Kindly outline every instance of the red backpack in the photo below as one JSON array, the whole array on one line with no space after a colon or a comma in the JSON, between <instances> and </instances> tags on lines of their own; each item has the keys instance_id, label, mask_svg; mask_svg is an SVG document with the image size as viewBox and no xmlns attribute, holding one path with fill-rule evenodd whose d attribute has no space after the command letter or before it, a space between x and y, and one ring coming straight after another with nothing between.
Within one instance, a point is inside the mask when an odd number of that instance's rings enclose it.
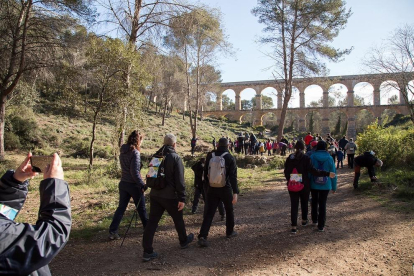
<instances>
[{"instance_id":1,"label":"red backpack","mask_svg":"<svg viewBox=\"0 0 414 276\"><path fill-rule=\"evenodd\" d=\"M294 192L298 192L302 190L304 188L304 184L302 182L302 174L298 174L298 172L296 168L295 167L290 175L290 178L288 184L288 191Z\"/></svg>"}]
</instances>

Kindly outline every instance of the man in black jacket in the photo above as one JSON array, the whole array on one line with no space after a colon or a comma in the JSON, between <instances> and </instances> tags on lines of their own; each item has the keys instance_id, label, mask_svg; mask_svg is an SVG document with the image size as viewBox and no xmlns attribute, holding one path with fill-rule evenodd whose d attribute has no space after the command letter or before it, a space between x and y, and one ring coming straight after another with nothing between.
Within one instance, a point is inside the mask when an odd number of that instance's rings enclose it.
<instances>
[{"instance_id":1,"label":"man in black jacket","mask_svg":"<svg viewBox=\"0 0 414 276\"><path fill-rule=\"evenodd\" d=\"M59 156L55 153L52 163L45 168L44 173L44 180L42 180L39 187L40 193L40 206L38 214L38 219L35 225L31 225L26 223L15 223L14 218L18 213L22 207L27 197L29 183L28 179L32 178L37 174L32 169L30 162L31 153L30 153L16 171L7 171L0 180L0 202L1 206L0 223L0 275L50 275L50 271L48 265L52 259L56 256L65 245L68 240L71 227L71 213L69 192L68 185L64 180L63 170Z\"/></svg>"},{"instance_id":2,"label":"man in black jacket","mask_svg":"<svg viewBox=\"0 0 414 276\"><path fill-rule=\"evenodd\" d=\"M361 155L357 156L354 160L354 167L355 173L353 187L354 185L354 189L357 189L360 175L360 171L361 167L367 167L368 173L372 183L377 181L377 179L375 174L375 170L374 166L381 167L383 163L381 160L375 157L375 153L372 151L366 151Z\"/></svg>"},{"instance_id":3,"label":"man in black jacket","mask_svg":"<svg viewBox=\"0 0 414 276\"><path fill-rule=\"evenodd\" d=\"M159 255L153 249L153 239L160 220L165 210L166 210L173 220L178 234L180 245L182 249L187 248L189 244L193 241L194 236L192 233L187 236L183 216L183 211L185 204L185 196L184 167L181 159L175 151L176 143L176 137L172 134L167 134L164 138L164 146L154 155L159 156L164 156L164 170L166 185L164 188L159 190L151 189L150 196L150 210L149 219L144 231L142 244L144 249L143 258L144 262L149 261L157 257Z\"/></svg>"},{"instance_id":4,"label":"man in black jacket","mask_svg":"<svg viewBox=\"0 0 414 276\"><path fill-rule=\"evenodd\" d=\"M228 140L225 138L221 138L218 143L218 149L214 153L215 156L223 156L225 163L225 178L224 187L212 187L210 184L209 173L210 161L213 156L213 152L209 153L206 159L206 165L204 169L204 180L205 178L204 186L207 191L206 198L206 209L207 207L200 231L198 243L199 247L204 247L208 246L207 242L207 238L215 213L221 199L225 207L226 213L226 237L231 238L237 236L237 232L234 231L234 218L233 205L237 203L239 191L237 181L237 166L234 158L228 151Z\"/></svg>"}]
</instances>

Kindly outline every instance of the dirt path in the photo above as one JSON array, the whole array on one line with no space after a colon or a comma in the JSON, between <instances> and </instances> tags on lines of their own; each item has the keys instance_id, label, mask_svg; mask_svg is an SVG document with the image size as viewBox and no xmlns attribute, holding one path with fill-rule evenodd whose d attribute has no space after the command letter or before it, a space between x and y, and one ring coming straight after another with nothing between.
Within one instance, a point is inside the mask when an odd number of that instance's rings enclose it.
<instances>
[{"instance_id":1,"label":"dirt path","mask_svg":"<svg viewBox=\"0 0 414 276\"><path fill-rule=\"evenodd\" d=\"M290 235L290 209L289 196L283 183L269 182L259 189L251 190L241 197L235 208L236 226L239 236L231 240L225 240L225 226L216 215L209 237L210 248L198 248L194 242L188 249L180 250L176 233L171 220L159 229L155 237L154 248L160 255L159 259L146 263L141 262L142 252L141 242L142 232L141 227L133 228L125 241L124 246L120 248L121 241L107 242L107 233L103 233L90 242L71 241L50 265L53 275L413 275L414 251L414 220L412 214L398 213L382 207L378 202L354 192L352 185L352 174L349 169L339 170L338 182L339 186L336 194L329 194L327 206L327 215L326 232L318 233L313 226L300 227L296 235ZM202 220L201 214L185 216L187 232L198 233Z\"/></svg>"}]
</instances>

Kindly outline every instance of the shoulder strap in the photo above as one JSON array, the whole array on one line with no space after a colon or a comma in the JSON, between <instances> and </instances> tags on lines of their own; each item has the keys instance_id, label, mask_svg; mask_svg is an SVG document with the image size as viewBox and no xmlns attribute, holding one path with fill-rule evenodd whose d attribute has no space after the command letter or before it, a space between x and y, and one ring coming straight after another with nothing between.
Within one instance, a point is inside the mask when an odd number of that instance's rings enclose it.
<instances>
[{"instance_id":1,"label":"shoulder strap","mask_svg":"<svg viewBox=\"0 0 414 276\"><path fill-rule=\"evenodd\" d=\"M228 155L228 152L224 152L220 157L224 157L227 153Z\"/></svg>"},{"instance_id":2,"label":"shoulder strap","mask_svg":"<svg viewBox=\"0 0 414 276\"><path fill-rule=\"evenodd\" d=\"M216 157L215 156L215 152L212 152L212 158Z\"/></svg>"}]
</instances>

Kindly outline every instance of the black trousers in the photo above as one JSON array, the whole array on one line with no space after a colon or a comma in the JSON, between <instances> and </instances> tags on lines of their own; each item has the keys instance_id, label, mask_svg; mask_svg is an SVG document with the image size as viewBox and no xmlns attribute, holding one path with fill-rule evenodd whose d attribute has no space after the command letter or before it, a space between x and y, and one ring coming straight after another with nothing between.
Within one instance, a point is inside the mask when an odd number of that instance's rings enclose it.
<instances>
[{"instance_id":1,"label":"black trousers","mask_svg":"<svg viewBox=\"0 0 414 276\"><path fill-rule=\"evenodd\" d=\"M293 192L289 191L290 198L291 204L291 226L297 226L297 222L299 203L299 199L300 201L301 208L302 214L302 220L307 220L308 218L308 204L310 191L309 188L308 189L304 189L298 192Z\"/></svg>"},{"instance_id":2,"label":"black trousers","mask_svg":"<svg viewBox=\"0 0 414 276\"><path fill-rule=\"evenodd\" d=\"M150 210L149 219L144 231L142 244L144 249L144 252L149 253L153 253L153 242L154 236L160 220L165 210L167 210L168 213L172 218L174 222L176 230L178 234L180 244L184 244L187 240L187 237L185 225L183 218L183 211L178 211L178 199L168 199L152 196L150 198Z\"/></svg>"},{"instance_id":3,"label":"black trousers","mask_svg":"<svg viewBox=\"0 0 414 276\"><path fill-rule=\"evenodd\" d=\"M199 202L200 196L202 196L204 201L205 201L205 199L204 190L198 186L195 186L194 193L194 198L192 204L192 212L195 212L197 210Z\"/></svg>"},{"instance_id":4,"label":"black trousers","mask_svg":"<svg viewBox=\"0 0 414 276\"><path fill-rule=\"evenodd\" d=\"M213 188L209 187L207 195L206 207L205 213L200 231L199 238L202 237L207 238L210 229L216 210L221 200L224 206L226 213L226 235L230 235L234 229L234 214L232 201L233 197L232 191L230 187L217 188Z\"/></svg>"},{"instance_id":5,"label":"black trousers","mask_svg":"<svg viewBox=\"0 0 414 276\"><path fill-rule=\"evenodd\" d=\"M347 154L348 162L348 167L353 168L354 166L354 155L356 154Z\"/></svg>"},{"instance_id":6,"label":"black trousers","mask_svg":"<svg viewBox=\"0 0 414 276\"><path fill-rule=\"evenodd\" d=\"M311 211L312 221L318 223L318 228L322 230L325 226L326 216L326 205L327 199L329 192L329 190L319 190L311 189L312 200L311 205Z\"/></svg>"}]
</instances>

